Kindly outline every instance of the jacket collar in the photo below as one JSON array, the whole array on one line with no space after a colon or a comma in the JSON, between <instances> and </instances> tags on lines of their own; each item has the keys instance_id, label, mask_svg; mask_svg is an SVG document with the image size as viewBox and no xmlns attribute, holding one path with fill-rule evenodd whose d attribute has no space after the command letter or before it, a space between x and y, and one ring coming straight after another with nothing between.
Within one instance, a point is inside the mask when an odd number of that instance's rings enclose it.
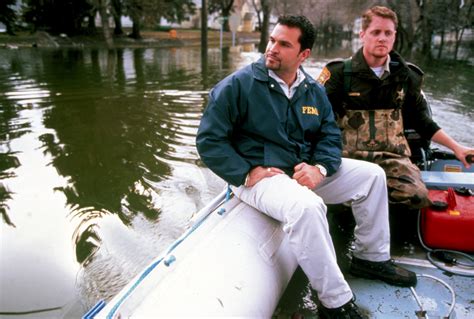
<instances>
[{"instance_id":1,"label":"jacket collar","mask_svg":"<svg viewBox=\"0 0 474 319\"><path fill-rule=\"evenodd\" d=\"M353 57L352 62L352 72L357 73L365 73L371 76L374 75L367 63L363 55L363 48L360 48ZM406 71L408 67L405 61L397 51L393 50L389 53L390 57L389 67L392 74L398 73L400 71L404 70Z\"/></svg>"},{"instance_id":2,"label":"jacket collar","mask_svg":"<svg viewBox=\"0 0 474 319\"><path fill-rule=\"evenodd\" d=\"M252 66L253 74L254 78L260 81L268 82L269 80L268 70L265 65L265 57L262 55L259 60L256 61Z\"/></svg>"},{"instance_id":3,"label":"jacket collar","mask_svg":"<svg viewBox=\"0 0 474 319\"><path fill-rule=\"evenodd\" d=\"M256 80L267 82L271 79L270 78L268 74L268 70L265 65L265 58L262 54L262 57L254 63L252 67L253 75ZM305 77L303 83L308 82L306 83L314 84L315 80L306 72L302 66L300 66L300 70L304 73Z\"/></svg>"}]
</instances>

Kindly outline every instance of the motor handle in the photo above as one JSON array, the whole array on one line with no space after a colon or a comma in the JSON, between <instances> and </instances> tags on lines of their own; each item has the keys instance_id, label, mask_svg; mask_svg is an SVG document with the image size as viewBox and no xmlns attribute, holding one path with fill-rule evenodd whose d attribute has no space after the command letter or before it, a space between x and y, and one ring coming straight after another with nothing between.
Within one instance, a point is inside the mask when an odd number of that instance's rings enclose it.
<instances>
[{"instance_id":1,"label":"motor handle","mask_svg":"<svg viewBox=\"0 0 474 319\"><path fill-rule=\"evenodd\" d=\"M455 160L457 159L454 153L450 152L437 150L433 150L431 153L431 157L434 159L449 160Z\"/></svg>"},{"instance_id":2,"label":"motor handle","mask_svg":"<svg viewBox=\"0 0 474 319\"><path fill-rule=\"evenodd\" d=\"M472 154L468 155L467 155L465 159L466 159L466 160L469 164L473 164L474 162L474 155L470 155Z\"/></svg>"}]
</instances>

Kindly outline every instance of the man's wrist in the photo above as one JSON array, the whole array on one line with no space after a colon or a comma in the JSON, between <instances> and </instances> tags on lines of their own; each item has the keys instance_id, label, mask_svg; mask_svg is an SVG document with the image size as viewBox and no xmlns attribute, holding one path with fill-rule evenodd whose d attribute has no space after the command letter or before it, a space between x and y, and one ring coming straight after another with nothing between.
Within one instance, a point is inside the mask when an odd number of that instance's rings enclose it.
<instances>
[{"instance_id":1,"label":"man's wrist","mask_svg":"<svg viewBox=\"0 0 474 319\"><path fill-rule=\"evenodd\" d=\"M243 186L245 187L249 187L248 186L250 176L250 172L248 173L247 174L245 178Z\"/></svg>"},{"instance_id":2,"label":"man's wrist","mask_svg":"<svg viewBox=\"0 0 474 319\"><path fill-rule=\"evenodd\" d=\"M327 176L327 170L323 165L319 164L315 164L314 166L318 168L322 176L325 177Z\"/></svg>"}]
</instances>

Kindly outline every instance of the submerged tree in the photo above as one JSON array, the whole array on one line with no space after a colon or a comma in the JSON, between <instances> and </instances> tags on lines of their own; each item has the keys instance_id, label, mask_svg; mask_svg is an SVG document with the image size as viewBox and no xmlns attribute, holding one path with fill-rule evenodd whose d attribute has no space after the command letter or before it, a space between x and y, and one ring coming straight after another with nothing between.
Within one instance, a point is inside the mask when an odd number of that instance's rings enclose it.
<instances>
[{"instance_id":1,"label":"submerged tree","mask_svg":"<svg viewBox=\"0 0 474 319\"><path fill-rule=\"evenodd\" d=\"M112 47L113 43L112 35L110 31L109 23L108 6L109 5L107 0L88 0L91 5L92 5L94 9L93 10L94 12L98 12L101 19L102 31L105 40L108 47Z\"/></svg>"},{"instance_id":2,"label":"submerged tree","mask_svg":"<svg viewBox=\"0 0 474 319\"><path fill-rule=\"evenodd\" d=\"M458 51L465 29L472 28L472 9L473 5L472 1L458 0L426 0L422 1L415 1L420 9L420 16L418 21L419 25L419 34L421 39L419 52L423 57L432 58L432 49L434 45L433 40L436 34L439 36L438 52L437 57L441 58L445 49L449 37L454 47L453 57L457 60Z\"/></svg>"},{"instance_id":3,"label":"submerged tree","mask_svg":"<svg viewBox=\"0 0 474 319\"><path fill-rule=\"evenodd\" d=\"M132 21L132 31L129 37L136 39L141 39L140 29L141 31L141 22L143 17L144 11L144 4L147 0L124 0L124 8L127 16L129 16Z\"/></svg>"},{"instance_id":4,"label":"submerged tree","mask_svg":"<svg viewBox=\"0 0 474 319\"><path fill-rule=\"evenodd\" d=\"M170 22L180 22L182 21L195 12L195 6L193 0L123 0L124 10L124 14L130 17L133 23L131 37L136 39L141 38L140 31L144 25L145 26L150 28L158 26L161 18L165 18Z\"/></svg>"},{"instance_id":5,"label":"submerged tree","mask_svg":"<svg viewBox=\"0 0 474 319\"><path fill-rule=\"evenodd\" d=\"M61 33L65 33L69 35L74 35L82 33L86 30L84 23L86 18L90 16L90 12L93 8L91 4L86 0L25 0L23 3L23 16L26 22L31 24L34 30L43 30L57 34Z\"/></svg>"},{"instance_id":6,"label":"submerged tree","mask_svg":"<svg viewBox=\"0 0 474 319\"><path fill-rule=\"evenodd\" d=\"M17 17L17 15L15 11L12 7L16 4L16 0L2 0L0 3L0 22L4 24L6 27L6 32L11 35L14 35L14 27Z\"/></svg>"},{"instance_id":7,"label":"submerged tree","mask_svg":"<svg viewBox=\"0 0 474 319\"><path fill-rule=\"evenodd\" d=\"M123 32L121 19L123 15L123 1L119 0L111 0L111 11L114 21L115 26L114 29L114 35L121 35L125 32Z\"/></svg>"},{"instance_id":8,"label":"submerged tree","mask_svg":"<svg viewBox=\"0 0 474 319\"><path fill-rule=\"evenodd\" d=\"M196 8L194 2L191 0L165 0L164 3L165 4L164 8L161 12L160 16L166 19L167 21L180 23L191 15L195 14Z\"/></svg>"},{"instance_id":9,"label":"submerged tree","mask_svg":"<svg viewBox=\"0 0 474 319\"><path fill-rule=\"evenodd\" d=\"M221 16L223 20L222 22L223 24L223 30L226 31L230 31L229 22L229 18L232 12L233 12L234 0L209 0L209 4L208 7L209 13L220 13Z\"/></svg>"},{"instance_id":10,"label":"submerged tree","mask_svg":"<svg viewBox=\"0 0 474 319\"><path fill-rule=\"evenodd\" d=\"M465 5L464 1L459 1L462 3L458 6L456 6L456 11L455 16L456 14L457 19L453 19L452 24L453 22L453 29L455 34L455 38L454 59L457 60L458 58L459 48L462 41L464 33L466 29L472 28L473 14L473 8L474 4L473 1L469 1L469 3Z\"/></svg>"},{"instance_id":11,"label":"submerged tree","mask_svg":"<svg viewBox=\"0 0 474 319\"><path fill-rule=\"evenodd\" d=\"M260 31L260 39L258 48L259 52L265 52L269 37L269 33L270 17L273 6L274 0L251 0L253 6L257 14L258 28Z\"/></svg>"}]
</instances>

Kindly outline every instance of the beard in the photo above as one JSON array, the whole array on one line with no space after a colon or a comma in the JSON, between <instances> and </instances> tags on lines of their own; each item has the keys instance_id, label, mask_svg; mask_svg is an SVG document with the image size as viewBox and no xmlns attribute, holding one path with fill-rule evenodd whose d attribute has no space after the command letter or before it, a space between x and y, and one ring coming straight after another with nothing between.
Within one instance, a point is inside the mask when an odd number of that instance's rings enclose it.
<instances>
[{"instance_id":1,"label":"beard","mask_svg":"<svg viewBox=\"0 0 474 319\"><path fill-rule=\"evenodd\" d=\"M265 53L265 66L270 70L276 70L280 69L281 65L281 61L274 55L268 54L270 53Z\"/></svg>"}]
</instances>

